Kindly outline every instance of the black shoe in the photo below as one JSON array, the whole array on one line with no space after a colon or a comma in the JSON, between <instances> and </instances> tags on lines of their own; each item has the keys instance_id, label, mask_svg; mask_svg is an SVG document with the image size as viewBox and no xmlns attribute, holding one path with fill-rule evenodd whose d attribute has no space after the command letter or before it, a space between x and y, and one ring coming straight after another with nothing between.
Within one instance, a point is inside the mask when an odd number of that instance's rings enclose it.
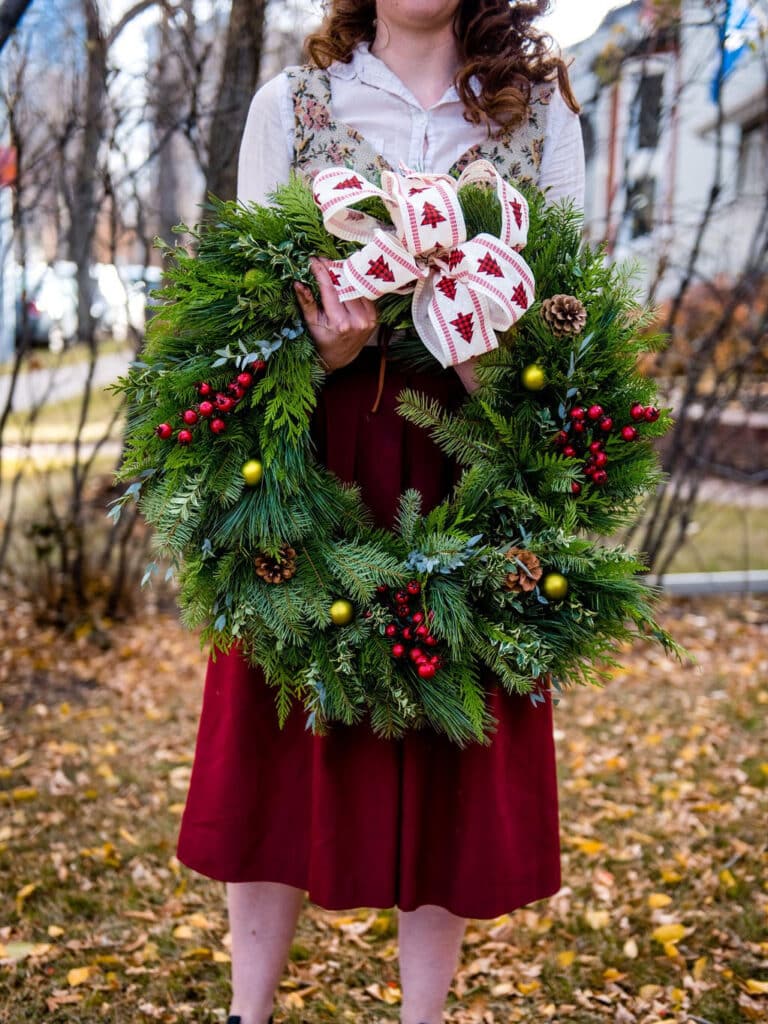
<instances>
[{"instance_id":1,"label":"black shoe","mask_svg":"<svg viewBox=\"0 0 768 1024\"><path fill-rule=\"evenodd\" d=\"M237 1016L230 1015L227 1020L227 1024L241 1024L241 1018L238 1014ZM272 1014L269 1019L268 1024L274 1024Z\"/></svg>"}]
</instances>

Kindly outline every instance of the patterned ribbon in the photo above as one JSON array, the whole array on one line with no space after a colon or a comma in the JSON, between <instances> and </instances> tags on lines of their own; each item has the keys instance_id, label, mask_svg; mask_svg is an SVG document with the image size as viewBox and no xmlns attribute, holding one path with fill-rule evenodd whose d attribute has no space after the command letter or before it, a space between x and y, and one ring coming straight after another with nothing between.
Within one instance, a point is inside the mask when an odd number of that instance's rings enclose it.
<instances>
[{"instance_id":1,"label":"patterned ribbon","mask_svg":"<svg viewBox=\"0 0 768 1024\"><path fill-rule=\"evenodd\" d=\"M493 349L499 344L495 331L505 331L523 315L534 299L535 282L531 270L519 252L526 244L529 219L527 201L518 191L504 181L490 162L481 159L469 165L457 180L448 175L415 173L401 164L401 174L383 171L380 189L347 168L333 167L317 173L312 187L327 230L341 239L363 243L363 247L345 260L331 263L331 277L341 301L362 297L376 299L390 292L413 293L412 314L415 328L427 348L445 368ZM485 232L469 240L457 192L462 186L478 183L494 186L500 202L502 224L499 238ZM368 214L350 207L372 196L384 201L393 223L387 226Z\"/></svg>"}]
</instances>

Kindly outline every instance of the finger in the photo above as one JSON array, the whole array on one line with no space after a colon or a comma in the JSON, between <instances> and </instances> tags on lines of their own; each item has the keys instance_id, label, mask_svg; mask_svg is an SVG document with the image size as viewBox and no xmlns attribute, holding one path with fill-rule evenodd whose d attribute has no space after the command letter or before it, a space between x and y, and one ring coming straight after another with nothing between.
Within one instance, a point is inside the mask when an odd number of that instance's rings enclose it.
<instances>
[{"instance_id":1,"label":"finger","mask_svg":"<svg viewBox=\"0 0 768 1024\"><path fill-rule=\"evenodd\" d=\"M310 266L318 284L323 307L330 323L338 330L343 330L348 324L346 305L339 300L338 295L331 279L328 269L320 259L311 259Z\"/></svg>"},{"instance_id":2,"label":"finger","mask_svg":"<svg viewBox=\"0 0 768 1024\"><path fill-rule=\"evenodd\" d=\"M311 323L316 324L319 319L319 311L318 306L309 287L299 281L294 281L294 288L297 300L307 323Z\"/></svg>"},{"instance_id":3,"label":"finger","mask_svg":"<svg viewBox=\"0 0 768 1024\"><path fill-rule=\"evenodd\" d=\"M372 330L378 323L378 311L375 303L368 299L364 298L359 298L344 303L350 317L355 326L361 329Z\"/></svg>"}]
</instances>

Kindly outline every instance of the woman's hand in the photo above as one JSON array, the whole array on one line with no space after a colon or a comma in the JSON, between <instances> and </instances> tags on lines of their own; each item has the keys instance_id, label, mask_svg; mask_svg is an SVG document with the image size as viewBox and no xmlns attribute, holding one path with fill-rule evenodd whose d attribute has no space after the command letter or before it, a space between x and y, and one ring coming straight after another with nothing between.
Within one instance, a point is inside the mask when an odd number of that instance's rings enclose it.
<instances>
[{"instance_id":1,"label":"woman's hand","mask_svg":"<svg viewBox=\"0 0 768 1024\"><path fill-rule=\"evenodd\" d=\"M343 302L339 300L324 259L312 258L310 265L319 287L322 306L316 303L310 289L299 281L294 283L297 298L310 334L315 343L322 361L330 372L350 363L356 358L377 325L378 319L375 304L370 300L361 298Z\"/></svg>"}]
</instances>

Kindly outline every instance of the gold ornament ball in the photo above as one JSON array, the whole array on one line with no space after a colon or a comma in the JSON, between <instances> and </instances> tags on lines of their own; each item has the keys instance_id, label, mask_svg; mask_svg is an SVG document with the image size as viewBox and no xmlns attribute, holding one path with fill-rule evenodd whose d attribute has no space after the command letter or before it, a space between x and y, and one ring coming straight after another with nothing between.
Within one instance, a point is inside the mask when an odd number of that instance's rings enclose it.
<instances>
[{"instance_id":1,"label":"gold ornament ball","mask_svg":"<svg viewBox=\"0 0 768 1024\"><path fill-rule=\"evenodd\" d=\"M332 622L336 625L341 626L349 624L352 620L354 616L354 609L352 603L345 599L338 599L331 604L330 611L330 615Z\"/></svg>"},{"instance_id":2,"label":"gold ornament ball","mask_svg":"<svg viewBox=\"0 0 768 1024\"><path fill-rule=\"evenodd\" d=\"M245 481L248 486L256 486L261 482L263 475L263 465L258 459L252 459L243 464L241 472Z\"/></svg>"},{"instance_id":3,"label":"gold ornament ball","mask_svg":"<svg viewBox=\"0 0 768 1024\"><path fill-rule=\"evenodd\" d=\"M569 588L569 583L565 576L557 572L553 572L546 575L541 583L541 587L545 596L549 599L554 600L562 600L567 595Z\"/></svg>"},{"instance_id":4,"label":"gold ornament ball","mask_svg":"<svg viewBox=\"0 0 768 1024\"><path fill-rule=\"evenodd\" d=\"M537 364L530 364L523 369L521 374L521 378L524 388L530 391L538 391L543 389L547 382L545 370Z\"/></svg>"}]
</instances>

